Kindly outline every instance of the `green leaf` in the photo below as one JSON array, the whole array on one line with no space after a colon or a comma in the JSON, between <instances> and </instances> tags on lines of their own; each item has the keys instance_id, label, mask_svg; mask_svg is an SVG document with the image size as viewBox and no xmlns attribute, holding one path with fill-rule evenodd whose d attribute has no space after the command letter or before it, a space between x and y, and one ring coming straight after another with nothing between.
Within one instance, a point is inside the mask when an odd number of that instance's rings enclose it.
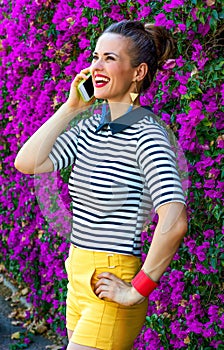
<instances>
[{"instance_id":1,"label":"green leaf","mask_svg":"<svg viewBox=\"0 0 224 350\"><path fill-rule=\"evenodd\" d=\"M213 257L215 258L211 258L211 265L215 270L217 267L217 258Z\"/></svg>"},{"instance_id":2,"label":"green leaf","mask_svg":"<svg viewBox=\"0 0 224 350\"><path fill-rule=\"evenodd\" d=\"M219 18L219 16L217 11L215 10L213 10L212 13L212 17L216 19L217 21Z\"/></svg>"},{"instance_id":3,"label":"green leaf","mask_svg":"<svg viewBox=\"0 0 224 350\"><path fill-rule=\"evenodd\" d=\"M213 18L215 17L211 17L209 22L210 28L211 26L212 31L215 31L217 27L217 21Z\"/></svg>"}]
</instances>

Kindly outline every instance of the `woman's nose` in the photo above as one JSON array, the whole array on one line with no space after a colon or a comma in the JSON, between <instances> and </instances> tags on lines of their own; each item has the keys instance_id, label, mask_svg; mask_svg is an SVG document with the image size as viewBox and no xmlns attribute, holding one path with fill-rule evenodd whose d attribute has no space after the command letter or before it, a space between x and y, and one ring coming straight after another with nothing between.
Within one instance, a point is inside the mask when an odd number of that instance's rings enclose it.
<instances>
[{"instance_id":1,"label":"woman's nose","mask_svg":"<svg viewBox=\"0 0 224 350\"><path fill-rule=\"evenodd\" d=\"M91 66L92 70L96 70L97 69L102 70L103 68L103 61L100 59L95 60L97 61L92 62Z\"/></svg>"}]
</instances>

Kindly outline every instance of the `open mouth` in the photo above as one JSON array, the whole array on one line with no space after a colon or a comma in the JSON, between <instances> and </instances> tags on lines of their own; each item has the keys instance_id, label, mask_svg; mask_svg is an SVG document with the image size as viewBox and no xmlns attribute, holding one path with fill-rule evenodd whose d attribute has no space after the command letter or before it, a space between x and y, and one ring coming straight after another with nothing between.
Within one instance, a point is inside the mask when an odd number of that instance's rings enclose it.
<instances>
[{"instance_id":1,"label":"open mouth","mask_svg":"<svg viewBox=\"0 0 224 350\"><path fill-rule=\"evenodd\" d=\"M94 84L96 88L100 88L105 86L105 85L109 83L110 79L107 77L101 74L96 74L94 77Z\"/></svg>"}]
</instances>

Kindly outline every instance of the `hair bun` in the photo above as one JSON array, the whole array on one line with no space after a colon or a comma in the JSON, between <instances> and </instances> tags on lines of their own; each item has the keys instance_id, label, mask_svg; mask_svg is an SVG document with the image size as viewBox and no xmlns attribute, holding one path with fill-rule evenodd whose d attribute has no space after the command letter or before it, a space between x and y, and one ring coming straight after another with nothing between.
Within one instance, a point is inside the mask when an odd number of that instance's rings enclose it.
<instances>
[{"instance_id":1,"label":"hair bun","mask_svg":"<svg viewBox=\"0 0 224 350\"><path fill-rule=\"evenodd\" d=\"M154 42L156 47L156 51L158 60L158 68L161 69L166 60L174 56L175 50L175 42L172 36L171 35L164 27L160 26L156 26L152 24L147 24L146 23L145 28L146 31Z\"/></svg>"}]
</instances>

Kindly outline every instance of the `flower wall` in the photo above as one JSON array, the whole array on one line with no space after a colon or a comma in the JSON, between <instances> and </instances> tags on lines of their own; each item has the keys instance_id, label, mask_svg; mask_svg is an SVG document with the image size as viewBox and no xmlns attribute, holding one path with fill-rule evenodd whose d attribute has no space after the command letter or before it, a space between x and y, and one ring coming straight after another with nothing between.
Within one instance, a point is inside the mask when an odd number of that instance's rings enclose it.
<instances>
[{"instance_id":1,"label":"flower wall","mask_svg":"<svg viewBox=\"0 0 224 350\"><path fill-rule=\"evenodd\" d=\"M15 156L22 145L54 112L66 99L71 81L80 70L90 64L92 51L99 33L112 22L124 19L136 19L164 26L172 31L177 42L177 52L175 58L169 61L158 74L150 89L142 98L142 103L151 105L153 109L175 134L187 160L188 175L183 184L187 190L186 195L189 223L189 230L171 265L161 279L160 286L150 295L150 303L145 325L135 345L135 349L224 349L222 341L224 324L223 303L224 299L222 278L223 260L222 222L223 218L223 178L222 165L224 140L222 135L224 114L223 109L223 19L222 0L176 0L164 1L82 0L12 0L1 0L0 5L0 68L1 172L0 176L1 190L1 230L0 255L10 277L20 283L27 285L30 291L27 299L33 304L33 311L29 317L34 320L44 318L51 328L61 335L65 336L65 300L67 280L64 265L69 246L68 239L60 232L69 230L69 224L65 220L70 204L67 189L68 171L56 175L56 182L48 175L41 178L40 184L35 177L19 173L14 167ZM156 222L150 221L142 235L142 254L143 260L151 241ZM56 201L62 201L65 215L61 215L61 205Z\"/></svg>"}]
</instances>

